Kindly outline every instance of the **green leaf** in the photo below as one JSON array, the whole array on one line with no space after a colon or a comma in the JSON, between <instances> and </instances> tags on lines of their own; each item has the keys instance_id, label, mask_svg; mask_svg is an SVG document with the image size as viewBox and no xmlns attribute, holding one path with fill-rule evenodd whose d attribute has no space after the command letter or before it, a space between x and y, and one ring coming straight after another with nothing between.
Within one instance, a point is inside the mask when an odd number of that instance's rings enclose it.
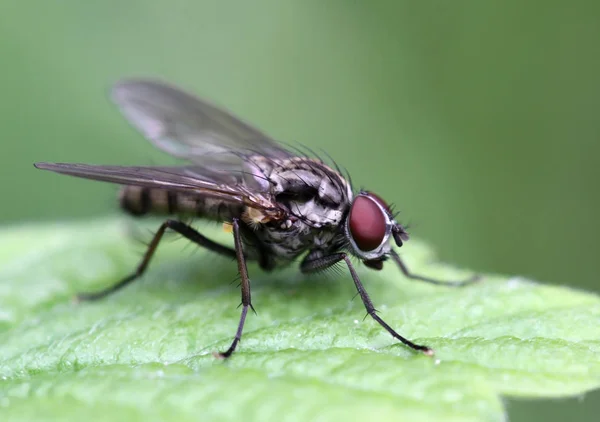
<instances>
[{"instance_id":1,"label":"green leaf","mask_svg":"<svg viewBox=\"0 0 600 422\"><path fill-rule=\"evenodd\" d=\"M119 220L103 220L84 223L28 226L5 229L0 234L0 420L198 420L366 420L505 420L501 395L516 397L559 397L579 395L600 385L600 298L589 293L534 283L518 277L486 276L481 283L463 288L435 286L405 279L393 265L378 273L362 267L359 272L382 317L406 337L433 347L437 355L430 357L407 350L366 315L347 272L306 278L294 268L264 274L254 265L249 266L257 315L249 314L242 343L230 361L216 360L211 353L228 347L237 326L240 300L235 263L190 246L172 235L160 246L156 258L143 278L120 292L97 303L73 304L72 294L108 286L134 269L145 247L133 239L140 236L139 226ZM470 273L436 263L429 249L413 239L401 251L413 271L454 280ZM213 238L230 243L229 234L213 227L200 227Z\"/></svg>"}]
</instances>

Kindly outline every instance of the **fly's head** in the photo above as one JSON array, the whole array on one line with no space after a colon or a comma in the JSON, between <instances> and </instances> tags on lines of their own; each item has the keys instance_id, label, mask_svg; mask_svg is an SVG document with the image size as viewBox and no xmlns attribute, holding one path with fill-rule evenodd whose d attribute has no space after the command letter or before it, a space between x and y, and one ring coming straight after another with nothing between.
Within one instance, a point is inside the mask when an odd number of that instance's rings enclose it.
<instances>
[{"instance_id":1,"label":"fly's head","mask_svg":"<svg viewBox=\"0 0 600 422\"><path fill-rule=\"evenodd\" d=\"M379 270L383 268L383 263L391 249L390 241L392 238L398 247L402 246L403 242L409 239L408 233L395 219L389 207L379 196L367 191L362 191L353 198L345 224L345 233L350 245L351 252L358 257L363 260L364 264L373 269Z\"/></svg>"}]
</instances>

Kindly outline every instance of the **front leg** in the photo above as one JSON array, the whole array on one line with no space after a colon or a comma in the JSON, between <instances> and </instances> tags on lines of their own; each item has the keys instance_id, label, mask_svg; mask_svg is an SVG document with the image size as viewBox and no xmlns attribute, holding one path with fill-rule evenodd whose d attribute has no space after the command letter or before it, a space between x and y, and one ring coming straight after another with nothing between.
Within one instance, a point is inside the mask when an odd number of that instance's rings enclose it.
<instances>
[{"instance_id":1,"label":"front leg","mask_svg":"<svg viewBox=\"0 0 600 422\"><path fill-rule=\"evenodd\" d=\"M407 339L399 334L377 315L376 310L369 296L361 282L349 258L346 253L337 253L326 255L322 250L313 250L305 257L300 266L301 272L306 273L313 272L328 268L342 261L345 261L355 284L357 290L369 315L384 328L395 338L407 346L415 350L421 351L427 355L433 355L433 350L424 345L418 345Z\"/></svg>"}]
</instances>

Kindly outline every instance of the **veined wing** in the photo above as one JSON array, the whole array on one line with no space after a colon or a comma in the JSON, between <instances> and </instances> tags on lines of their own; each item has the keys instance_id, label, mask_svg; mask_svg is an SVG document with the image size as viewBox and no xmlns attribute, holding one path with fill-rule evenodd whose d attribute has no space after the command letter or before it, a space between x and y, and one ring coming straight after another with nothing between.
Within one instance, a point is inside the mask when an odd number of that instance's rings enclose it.
<instances>
[{"instance_id":1,"label":"veined wing","mask_svg":"<svg viewBox=\"0 0 600 422\"><path fill-rule=\"evenodd\" d=\"M249 207L262 211L264 216L270 219L280 219L285 211L273 201L269 194L249 191L243 184L226 185L203 179L196 173L194 166L170 167L146 167L112 166L62 163L46 163L42 162L33 164L36 168L88 179L115 183L123 185L135 185L145 187L169 190L188 194L205 196L223 200L228 202L241 203Z\"/></svg>"},{"instance_id":2,"label":"veined wing","mask_svg":"<svg viewBox=\"0 0 600 422\"><path fill-rule=\"evenodd\" d=\"M159 81L131 79L119 82L113 87L112 97L130 123L158 148L174 156L185 159L202 166L205 174L210 174L213 170L219 172L226 169L239 169L248 155L260 155L273 158L285 158L291 155L267 135L226 111L219 108L174 86Z\"/></svg>"}]
</instances>

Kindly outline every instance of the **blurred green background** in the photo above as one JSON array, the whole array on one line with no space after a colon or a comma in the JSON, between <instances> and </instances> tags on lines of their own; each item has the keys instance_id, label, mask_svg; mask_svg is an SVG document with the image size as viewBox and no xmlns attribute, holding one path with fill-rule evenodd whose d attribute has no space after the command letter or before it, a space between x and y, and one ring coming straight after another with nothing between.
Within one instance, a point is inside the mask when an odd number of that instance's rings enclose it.
<instances>
[{"instance_id":1,"label":"blurred green background","mask_svg":"<svg viewBox=\"0 0 600 422\"><path fill-rule=\"evenodd\" d=\"M442 260L481 271L524 275L542 281L600 291L597 274L600 192L600 2L474 1L276 1L106 0L101 2L1 0L0 5L0 175L0 224L9 225L35 220L86 218L116 212L115 187L36 171L31 164L35 161L67 161L110 164L154 164L168 161L130 128L107 100L107 90L114 81L127 76L154 76L170 80L229 108L278 139L324 149L350 171L356 184L375 191L402 210L400 220L410 224L412 234L430 241ZM598 392L582 399L539 403L507 401L511 420L592 420L600 411Z\"/></svg>"}]
</instances>

